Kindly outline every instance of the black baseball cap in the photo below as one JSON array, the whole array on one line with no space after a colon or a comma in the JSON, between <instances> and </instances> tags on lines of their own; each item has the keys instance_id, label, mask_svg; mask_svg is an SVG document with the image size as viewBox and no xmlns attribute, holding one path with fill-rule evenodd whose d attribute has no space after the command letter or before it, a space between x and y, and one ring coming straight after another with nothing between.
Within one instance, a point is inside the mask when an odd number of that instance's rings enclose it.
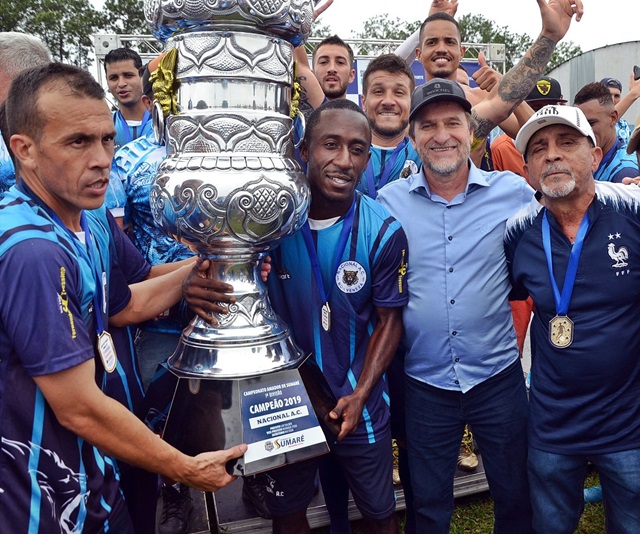
<instances>
[{"instance_id":1,"label":"black baseball cap","mask_svg":"<svg viewBox=\"0 0 640 534\"><path fill-rule=\"evenodd\" d=\"M418 111L428 104L441 101L452 101L460 104L466 112L471 112L472 104L468 101L462 88L457 82L450 80L439 78L434 78L426 83L417 87L412 94L411 103L411 107L409 119L413 120Z\"/></svg>"},{"instance_id":2,"label":"black baseball cap","mask_svg":"<svg viewBox=\"0 0 640 534\"><path fill-rule=\"evenodd\" d=\"M622 92L622 86L621 82L617 79L608 77L610 78L604 78L599 82L608 87L618 88L617 89Z\"/></svg>"},{"instance_id":3,"label":"black baseball cap","mask_svg":"<svg viewBox=\"0 0 640 534\"><path fill-rule=\"evenodd\" d=\"M556 79L549 77L542 77L537 81L532 90L525 100L527 102L534 102L543 101L551 103L564 103L568 102L563 97L560 84Z\"/></svg>"}]
</instances>

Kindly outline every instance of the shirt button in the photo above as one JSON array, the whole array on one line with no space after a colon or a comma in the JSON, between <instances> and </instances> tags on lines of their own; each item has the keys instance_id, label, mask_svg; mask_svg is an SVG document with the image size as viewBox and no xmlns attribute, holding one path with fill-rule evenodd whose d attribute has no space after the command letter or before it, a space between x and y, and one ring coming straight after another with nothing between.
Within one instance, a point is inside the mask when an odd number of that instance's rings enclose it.
<instances>
[{"instance_id":1,"label":"shirt button","mask_svg":"<svg viewBox=\"0 0 640 534\"><path fill-rule=\"evenodd\" d=\"M459 385L459 381L457 380L455 380L455 384L458 385Z\"/></svg>"},{"instance_id":2,"label":"shirt button","mask_svg":"<svg viewBox=\"0 0 640 534\"><path fill-rule=\"evenodd\" d=\"M453 267L450 267L449 270L450 273L454 271Z\"/></svg>"},{"instance_id":3,"label":"shirt button","mask_svg":"<svg viewBox=\"0 0 640 534\"><path fill-rule=\"evenodd\" d=\"M457 336L457 331L453 331L452 334L453 336Z\"/></svg>"},{"instance_id":4,"label":"shirt button","mask_svg":"<svg viewBox=\"0 0 640 534\"><path fill-rule=\"evenodd\" d=\"M452 236L448 236L448 240L451 241L452 241L453 237Z\"/></svg>"},{"instance_id":5,"label":"shirt button","mask_svg":"<svg viewBox=\"0 0 640 534\"><path fill-rule=\"evenodd\" d=\"M458 362L461 360L459 358L454 358L456 359L453 361Z\"/></svg>"},{"instance_id":6,"label":"shirt button","mask_svg":"<svg viewBox=\"0 0 640 534\"><path fill-rule=\"evenodd\" d=\"M454 305L455 304L455 300L453 299L451 299L450 302L451 305Z\"/></svg>"}]
</instances>

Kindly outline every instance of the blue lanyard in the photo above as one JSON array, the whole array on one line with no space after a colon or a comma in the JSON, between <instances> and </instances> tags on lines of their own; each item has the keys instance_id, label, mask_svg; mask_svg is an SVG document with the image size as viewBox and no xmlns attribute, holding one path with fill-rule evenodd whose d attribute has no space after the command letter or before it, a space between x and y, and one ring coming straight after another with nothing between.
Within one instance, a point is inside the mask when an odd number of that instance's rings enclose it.
<instances>
[{"instance_id":1,"label":"blue lanyard","mask_svg":"<svg viewBox=\"0 0 640 534\"><path fill-rule=\"evenodd\" d=\"M370 160L365 171L365 176L367 184L367 188L369 196L374 199L377 197L377 191L387 184L389 180L391 171L401 151L406 147L408 140L406 137L393 151L389 157L386 163L384 151L381 155L381 164L384 163L384 170L380 177L377 189L376 187L372 161Z\"/></svg>"},{"instance_id":2,"label":"blue lanyard","mask_svg":"<svg viewBox=\"0 0 640 534\"><path fill-rule=\"evenodd\" d=\"M556 308L556 313L566 317L576 278L578 265L585 237L589 227L590 222L587 212L583 217L574 243L570 254L569 263L565 274L565 278L561 295L553 271L553 264L551 248L551 243L550 226L547 217L547 213L545 208L542 223L542 232L543 244L546 256L548 268L553 289Z\"/></svg>"},{"instance_id":3,"label":"blue lanyard","mask_svg":"<svg viewBox=\"0 0 640 534\"><path fill-rule=\"evenodd\" d=\"M100 270L101 263L97 254L86 215L84 211L81 212L80 224L82 229L85 234L86 252L77 235L66 227L58 215L41 200L28 186L23 180L20 180L16 187L22 192L37 203L47 214L57 226L63 229L71 239L77 252L86 259L91 268L96 285L96 287L93 297L93 302L96 320L96 331L99 336L105 331L104 326L103 313L106 318L107 308L107 303L105 290L107 281L105 272Z\"/></svg>"},{"instance_id":4,"label":"blue lanyard","mask_svg":"<svg viewBox=\"0 0 640 534\"><path fill-rule=\"evenodd\" d=\"M122 115L121 111L119 109L115 115L115 120L116 130L123 132L125 139L124 145L134 140L134 138L132 135L127 122ZM150 113L146 109L141 122L140 131L142 131L147 123L150 119Z\"/></svg>"},{"instance_id":5,"label":"blue lanyard","mask_svg":"<svg viewBox=\"0 0 640 534\"><path fill-rule=\"evenodd\" d=\"M328 303L333 285L332 283L328 292L325 289L319 262L317 250L313 239L308 221L302 227L303 236L310 260L314 277L324 303ZM343 221L343 226L339 238L334 259L333 274L337 273L338 266L344 252L348 238L353 227L356 202L355 198L353 203L346 215Z\"/></svg>"}]
</instances>

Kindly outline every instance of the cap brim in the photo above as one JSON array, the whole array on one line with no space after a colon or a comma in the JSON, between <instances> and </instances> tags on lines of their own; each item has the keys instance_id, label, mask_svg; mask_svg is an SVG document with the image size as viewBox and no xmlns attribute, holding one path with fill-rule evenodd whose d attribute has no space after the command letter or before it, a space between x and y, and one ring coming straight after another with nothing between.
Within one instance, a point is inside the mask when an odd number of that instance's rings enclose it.
<instances>
[{"instance_id":1,"label":"cap brim","mask_svg":"<svg viewBox=\"0 0 640 534\"><path fill-rule=\"evenodd\" d=\"M568 101L564 99L556 99L545 97L547 98L542 98L526 99L527 104L528 103L533 102L547 102L551 105L562 103L566 103Z\"/></svg>"},{"instance_id":2,"label":"cap brim","mask_svg":"<svg viewBox=\"0 0 640 534\"><path fill-rule=\"evenodd\" d=\"M563 116L550 116L546 115L527 123L521 128L516 137L515 144L519 152L524 155L531 137L540 130L546 127L554 125L566 125L582 133L585 137L589 137L594 144L597 144L595 138L589 133L579 128L567 118Z\"/></svg>"},{"instance_id":3,"label":"cap brim","mask_svg":"<svg viewBox=\"0 0 640 534\"><path fill-rule=\"evenodd\" d=\"M462 98L458 96L450 94L442 94L440 95L436 95L424 101L414 108L410 113L409 120L413 120L418 112L425 106L436 102L449 101L457 103L461 105L466 112L471 112L472 106L470 102L466 98Z\"/></svg>"}]
</instances>

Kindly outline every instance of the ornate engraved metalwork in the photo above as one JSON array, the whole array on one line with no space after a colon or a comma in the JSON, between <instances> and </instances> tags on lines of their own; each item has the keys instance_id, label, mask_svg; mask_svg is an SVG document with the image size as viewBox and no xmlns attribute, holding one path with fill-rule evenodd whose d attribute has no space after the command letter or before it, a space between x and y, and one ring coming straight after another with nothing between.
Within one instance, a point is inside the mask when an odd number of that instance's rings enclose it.
<instances>
[{"instance_id":1,"label":"ornate engraved metalwork","mask_svg":"<svg viewBox=\"0 0 640 534\"><path fill-rule=\"evenodd\" d=\"M297 46L309 35L313 18L313 0L145 0L144 15L151 26L153 35L163 41L179 31L198 29L223 25L226 28L242 29L244 27L254 28L258 27L271 34L280 36Z\"/></svg>"},{"instance_id":2,"label":"ornate engraved metalwork","mask_svg":"<svg viewBox=\"0 0 640 534\"><path fill-rule=\"evenodd\" d=\"M307 32L312 10L312 0L146 0L145 12L167 43L167 47L176 50L175 70L177 113L161 117L162 110L156 109L154 123L167 147L167 156L160 166L151 192L150 205L156 223L168 234L211 261L210 275L233 285L236 301L227 314L221 314L215 327L197 318L183 333L180 346L167 364L177 375L192 378L244 378L297 366L303 356L291 339L287 328L273 312L259 273L263 256L280 240L298 230L305 221L310 198L307 182L298 163L294 159L294 122L290 117L294 41Z\"/></svg>"}]
</instances>

